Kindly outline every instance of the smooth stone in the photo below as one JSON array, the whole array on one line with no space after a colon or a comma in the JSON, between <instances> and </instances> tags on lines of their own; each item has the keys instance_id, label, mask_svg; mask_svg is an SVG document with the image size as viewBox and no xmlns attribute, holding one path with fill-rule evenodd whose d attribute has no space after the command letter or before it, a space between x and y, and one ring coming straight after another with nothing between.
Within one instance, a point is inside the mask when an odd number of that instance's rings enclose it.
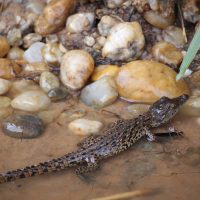
<instances>
[{"instance_id":1,"label":"smooth stone","mask_svg":"<svg viewBox=\"0 0 200 200\"><path fill-rule=\"evenodd\" d=\"M39 112L37 115L44 123L44 124L48 124L51 123L59 117L60 113L60 111L55 109L56 110L48 110Z\"/></svg>"},{"instance_id":2,"label":"smooth stone","mask_svg":"<svg viewBox=\"0 0 200 200\"><path fill-rule=\"evenodd\" d=\"M44 72L42 72L41 76L40 74L40 78L39 82L40 86L45 92L49 92L51 90L55 88L57 88L61 85L60 84L58 77L53 74L53 73L46 71Z\"/></svg>"},{"instance_id":3,"label":"smooth stone","mask_svg":"<svg viewBox=\"0 0 200 200\"><path fill-rule=\"evenodd\" d=\"M183 55L180 50L173 45L173 44L163 41L156 43L152 48L152 53L154 57L157 61L163 62L163 63L176 66L180 64L183 58Z\"/></svg>"},{"instance_id":4,"label":"smooth stone","mask_svg":"<svg viewBox=\"0 0 200 200\"><path fill-rule=\"evenodd\" d=\"M54 101L54 102L63 100L67 98L68 94L68 92L62 88L55 88L51 89L48 93L49 98L53 101Z\"/></svg>"},{"instance_id":5,"label":"smooth stone","mask_svg":"<svg viewBox=\"0 0 200 200\"><path fill-rule=\"evenodd\" d=\"M54 1L50 1L46 7L44 8L43 12L38 18L35 23L35 32L40 34L43 35L48 35L52 33L58 32L64 25L68 16L72 13L77 3L77 1L75 0L58 0L60 1L52 0Z\"/></svg>"},{"instance_id":6,"label":"smooth stone","mask_svg":"<svg viewBox=\"0 0 200 200\"><path fill-rule=\"evenodd\" d=\"M8 97L4 96L0 96L0 109L9 107L11 103L11 99Z\"/></svg>"},{"instance_id":7,"label":"smooth stone","mask_svg":"<svg viewBox=\"0 0 200 200\"><path fill-rule=\"evenodd\" d=\"M32 115L12 115L2 122L2 129L5 134L11 137L18 138L25 138L29 139L38 137L44 130L44 125L41 119L36 116Z\"/></svg>"},{"instance_id":8,"label":"smooth stone","mask_svg":"<svg viewBox=\"0 0 200 200\"><path fill-rule=\"evenodd\" d=\"M96 81L100 79L105 76L110 76L114 78L117 74L118 73L120 68L118 66L114 65L101 65L97 67L96 67L91 77L92 82L93 81Z\"/></svg>"},{"instance_id":9,"label":"smooth stone","mask_svg":"<svg viewBox=\"0 0 200 200\"><path fill-rule=\"evenodd\" d=\"M81 92L80 98L85 104L94 108L101 108L111 104L117 99L118 95L118 94L115 82L111 77L107 76L105 77L104 77L91 84L87 85Z\"/></svg>"},{"instance_id":10,"label":"smooth stone","mask_svg":"<svg viewBox=\"0 0 200 200\"><path fill-rule=\"evenodd\" d=\"M120 68L120 70L116 78L116 80L118 91L121 97L129 101L134 102L138 102L151 103L157 100L163 96L166 96L170 98L174 98L179 96L183 94L189 94L189 89L185 81L183 80L176 81L176 77L177 73L173 70L167 66L161 63L154 61L140 60L130 62Z\"/></svg>"},{"instance_id":11,"label":"smooth stone","mask_svg":"<svg viewBox=\"0 0 200 200\"><path fill-rule=\"evenodd\" d=\"M91 75L94 69L94 61L91 55L87 52L83 50L72 50L65 53L65 54L62 59L60 70L60 78L63 84L67 87L73 90L78 90L82 88L86 83Z\"/></svg>"},{"instance_id":12,"label":"smooth stone","mask_svg":"<svg viewBox=\"0 0 200 200\"><path fill-rule=\"evenodd\" d=\"M9 105L7 104L2 105L5 106L3 107L1 107L0 110L0 120L2 121L3 120L13 113L13 109L9 106L9 107L4 107L7 106Z\"/></svg>"},{"instance_id":13,"label":"smooth stone","mask_svg":"<svg viewBox=\"0 0 200 200\"><path fill-rule=\"evenodd\" d=\"M71 131L78 135L87 135L94 134L99 132L103 126L103 124L101 122L97 121L90 120L82 118L81 119L77 119L71 122L68 126Z\"/></svg>"},{"instance_id":14,"label":"smooth stone","mask_svg":"<svg viewBox=\"0 0 200 200\"><path fill-rule=\"evenodd\" d=\"M11 79L15 78L16 74L19 74L21 71L22 70L20 66L13 61L8 59L0 58L0 78L7 79Z\"/></svg>"},{"instance_id":15,"label":"smooth stone","mask_svg":"<svg viewBox=\"0 0 200 200\"><path fill-rule=\"evenodd\" d=\"M18 47L12 47L9 51L7 55L7 58L13 60L23 60L24 52L25 51Z\"/></svg>"},{"instance_id":16,"label":"smooth stone","mask_svg":"<svg viewBox=\"0 0 200 200\"><path fill-rule=\"evenodd\" d=\"M12 98L14 98L20 94L27 91L40 90L40 87L33 82L34 81L29 80L25 80L21 79L23 80L18 80L14 81L10 90L9 91L9 96Z\"/></svg>"},{"instance_id":17,"label":"smooth stone","mask_svg":"<svg viewBox=\"0 0 200 200\"><path fill-rule=\"evenodd\" d=\"M112 59L110 60L119 61L124 61L137 59L142 53L145 45L145 40L142 29L141 25L137 22L121 22L112 27L104 45L102 51L102 56L105 57Z\"/></svg>"},{"instance_id":18,"label":"smooth stone","mask_svg":"<svg viewBox=\"0 0 200 200\"><path fill-rule=\"evenodd\" d=\"M36 42L32 44L24 53L24 59L28 62L32 63L37 62L41 62L43 61L42 52L43 51L41 51L45 44L45 43L40 42Z\"/></svg>"},{"instance_id":19,"label":"smooth stone","mask_svg":"<svg viewBox=\"0 0 200 200\"><path fill-rule=\"evenodd\" d=\"M86 110L80 109L81 110L77 109L79 110L70 110L66 111L61 114L61 117L66 118L70 120L74 120L79 118L83 118L87 113Z\"/></svg>"},{"instance_id":20,"label":"smooth stone","mask_svg":"<svg viewBox=\"0 0 200 200\"><path fill-rule=\"evenodd\" d=\"M10 47L10 46L6 38L2 36L0 36L0 58L5 57L3 56L7 55L8 51L9 53Z\"/></svg>"},{"instance_id":21,"label":"smooth stone","mask_svg":"<svg viewBox=\"0 0 200 200\"><path fill-rule=\"evenodd\" d=\"M1 79L0 77L0 95L2 95L8 92L9 89L11 88L12 84L9 80Z\"/></svg>"},{"instance_id":22,"label":"smooth stone","mask_svg":"<svg viewBox=\"0 0 200 200\"><path fill-rule=\"evenodd\" d=\"M40 111L46 109L50 106L51 101L47 95L44 92L40 91L35 90L31 91L27 91L19 95L15 98L12 100L11 105L13 108L26 111L35 112Z\"/></svg>"}]
</instances>

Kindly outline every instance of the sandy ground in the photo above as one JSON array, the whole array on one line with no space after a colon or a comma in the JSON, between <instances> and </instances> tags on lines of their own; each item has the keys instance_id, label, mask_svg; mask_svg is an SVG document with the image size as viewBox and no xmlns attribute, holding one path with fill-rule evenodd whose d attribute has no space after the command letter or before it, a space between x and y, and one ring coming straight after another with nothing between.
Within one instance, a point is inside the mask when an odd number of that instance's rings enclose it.
<instances>
[{"instance_id":1,"label":"sandy ground","mask_svg":"<svg viewBox=\"0 0 200 200\"><path fill-rule=\"evenodd\" d=\"M151 189L155 191L153 194L135 199L147 200L166 200L170 199L185 200L195 200L199 199L200 192L199 188L200 182L200 137L199 128L194 118L185 118L181 116L177 116L171 124L180 130L184 130L184 137L170 138L172 137L165 138L158 142L148 142L145 138L136 144L132 149L101 163L100 169L84 177L79 177L74 173L74 169L68 169L57 173L24 179L18 180L14 182L0 185L0 200L36 200L69 200L89 200L95 198L123 192L133 191L137 189ZM48 126L44 134L39 138L28 140L11 138L0 132L0 139L1 143L0 150L0 171L5 171L22 167L51 159L76 149L76 145L83 137L73 135L67 128L68 120L61 117ZM95 112L91 109L82 106L77 104L70 110L82 108L87 110L86 118L90 118L100 120L104 123L106 128L108 124L116 119L113 115L106 112L99 111ZM116 113L121 113L122 117L127 118L131 116L125 112L126 103L119 101L113 105L105 109L114 111ZM67 103L62 104L63 108L69 109Z\"/></svg>"}]
</instances>

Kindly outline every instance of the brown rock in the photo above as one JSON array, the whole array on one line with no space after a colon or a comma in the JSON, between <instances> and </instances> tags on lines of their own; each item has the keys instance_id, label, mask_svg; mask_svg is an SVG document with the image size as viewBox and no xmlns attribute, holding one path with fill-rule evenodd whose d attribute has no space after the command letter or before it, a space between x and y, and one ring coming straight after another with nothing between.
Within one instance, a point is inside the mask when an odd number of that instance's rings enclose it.
<instances>
[{"instance_id":1,"label":"brown rock","mask_svg":"<svg viewBox=\"0 0 200 200\"><path fill-rule=\"evenodd\" d=\"M160 97L165 96L172 98L179 96L183 94L188 94L189 90L187 84L182 80L176 82L176 72L170 68L163 64L155 61L138 60L128 63L120 68L120 70L116 78L117 85L120 96L131 101L148 102L153 102L159 99Z\"/></svg>"},{"instance_id":2,"label":"brown rock","mask_svg":"<svg viewBox=\"0 0 200 200\"><path fill-rule=\"evenodd\" d=\"M0 36L0 56L1 58L5 56L9 51L10 49L10 45L8 43L7 39L4 37Z\"/></svg>"},{"instance_id":3,"label":"brown rock","mask_svg":"<svg viewBox=\"0 0 200 200\"><path fill-rule=\"evenodd\" d=\"M6 59L1 58L0 61L0 78L9 79L11 79L15 77L17 75L15 74L19 74L21 71L21 70L20 66L15 63L14 61Z\"/></svg>"},{"instance_id":4,"label":"brown rock","mask_svg":"<svg viewBox=\"0 0 200 200\"><path fill-rule=\"evenodd\" d=\"M66 20L68 16L72 11L74 8L76 4L76 0L52 0L45 8L42 15L36 20L35 25L35 32L42 35L47 35L56 32L63 26L64 26Z\"/></svg>"}]
</instances>

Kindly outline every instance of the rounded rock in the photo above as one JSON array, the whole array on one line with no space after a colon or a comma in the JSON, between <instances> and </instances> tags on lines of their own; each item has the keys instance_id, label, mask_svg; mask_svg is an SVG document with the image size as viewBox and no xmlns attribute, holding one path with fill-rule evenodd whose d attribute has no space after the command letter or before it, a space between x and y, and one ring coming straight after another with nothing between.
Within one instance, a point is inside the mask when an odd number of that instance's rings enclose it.
<instances>
[{"instance_id":1,"label":"rounded rock","mask_svg":"<svg viewBox=\"0 0 200 200\"><path fill-rule=\"evenodd\" d=\"M103 16L98 24L98 29L99 33L103 36L108 36L112 27L121 22L122 21L115 17L111 16L104 15L106 16Z\"/></svg>"},{"instance_id":2,"label":"rounded rock","mask_svg":"<svg viewBox=\"0 0 200 200\"><path fill-rule=\"evenodd\" d=\"M0 96L0 109L4 108L8 108L9 107L11 103L11 99L5 96Z\"/></svg>"},{"instance_id":3,"label":"rounded rock","mask_svg":"<svg viewBox=\"0 0 200 200\"><path fill-rule=\"evenodd\" d=\"M183 94L188 94L189 90L187 84L182 80L176 81L176 77L177 73L175 71L163 64L155 61L138 60L128 63L120 68L120 70L116 78L117 88L118 86L118 91L121 97L127 100L131 101L142 102L146 102L150 103L155 101L162 97L162 96L166 96L170 98L174 98L179 96Z\"/></svg>"},{"instance_id":4,"label":"rounded rock","mask_svg":"<svg viewBox=\"0 0 200 200\"><path fill-rule=\"evenodd\" d=\"M62 59L60 70L60 78L63 84L71 89L76 90L81 89L85 84L89 78L92 73L94 69L94 61L91 55L85 51L83 50L72 50L65 53L65 54Z\"/></svg>"},{"instance_id":5,"label":"rounded rock","mask_svg":"<svg viewBox=\"0 0 200 200\"><path fill-rule=\"evenodd\" d=\"M90 120L82 118L78 119L77 119L71 122L68 126L71 131L78 135L87 135L94 134L99 132L103 126L103 124L101 122L97 121Z\"/></svg>"},{"instance_id":6,"label":"rounded rock","mask_svg":"<svg viewBox=\"0 0 200 200\"><path fill-rule=\"evenodd\" d=\"M53 88L55 89L51 89L48 93L49 98L53 101L56 102L56 101L60 101L66 99L68 95L67 91L61 88Z\"/></svg>"},{"instance_id":7,"label":"rounded rock","mask_svg":"<svg viewBox=\"0 0 200 200\"><path fill-rule=\"evenodd\" d=\"M8 59L0 58L0 78L6 79L10 79L15 78L16 74L19 74L21 71L21 69L19 65L18 65L13 61Z\"/></svg>"},{"instance_id":8,"label":"rounded rock","mask_svg":"<svg viewBox=\"0 0 200 200\"><path fill-rule=\"evenodd\" d=\"M118 73L120 68L118 66L114 65L101 65L97 67L96 67L92 75L91 79L92 81L96 81L100 79L105 76L109 76L114 78L117 74Z\"/></svg>"},{"instance_id":9,"label":"rounded rock","mask_svg":"<svg viewBox=\"0 0 200 200\"><path fill-rule=\"evenodd\" d=\"M162 35L162 36L165 41L170 43L174 45L178 48L180 48L184 47L185 43L185 40L182 29L178 27L174 26L169 26L169 27L163 30Z\"/></svg>"},{"instance_id":10,"label":"rounded rock","mask_svg":"<svg viewBox=\"0 0 200 200\"><path fill-rule=\"evenodd\" d=\"M42 35L46 35L57 32L62 26L64 26L66 20L70 13L72 12L76 5L77 1L75 0L63 0L55 1L56 0L52 1L44 8L43 12L36 21L35 24L35 32L40 34Z\"/></svg>"},{"instance_id":11,"label":"rounded rock","mask_svg":"<svg viewBox=\"0 0 200 200\"><path fill-rule=\"evenodd\" d=\"M166 42L162 41L155 44L152 49L152 53L156 60L164 63L167 64L176 66L180 64L183 58L183 56L180 50L176 48L173 44Z\"/></svg>"},{"instance_id":12,"label":"rounded rock","mask_svg":"<svg viewBox=\"0 0 200 200\"><path fill-rule=\"evenodd\" d=\"M26 35L23 39L23 47L26 48L30 47L31 45L42 40L42 36L36 33L30 33Z\"/></svg>"},{"instance_id":13,"label":"rounded rock","mask_svg":"<svg viewBox=\"0 0 200 200\"><path fill-rule=\"evenodd\" d=\"M24 52L25 51L18 47L12 47L8 53L7 56L8 59L15 60L22 60L23 58Z\"/></svg>"},{"instance_id":14,"label":"rounded rock","mask_svg":"<svg viewBox=\"0 0 200 200\"><path fill-rule=\"evenodd\" d=\"M60 63L63 55L63 53L60 49L60 44L58 43L47 43L49 44L45 44L45 45L42 49L42 55L45 62L49 64L54 64L56 65Z\"/></svg>"},{"instance_id":15,"label":"rounded rock","mask_svg":"<svg viewBox=\"0 0 200 200\"><path fill-rule=\"evenodd\" d=\"M45 44L41 42L36 42L32 44L24 53L24 59L28 62L32 63L37 62L41 62L43 61L42 52L42 48L43 48Z\"/></svg>"},{"instance_id":16,"label":"rounded rock","mask_svg":"<svg viewBox=\"0 0 200 200\"><path fill-rule=\"evenodd\" d=\"M8 91L11 87L12 83L8 80L2 79L0 77L0 95L2 95L8 92Z\"/></svg>"},{"instance_id":17,"label":"rounded rock","mask_svg":"<svg viewBox=\"0 0 200 200\"><path fill-rule=\"evenodd\" d=\"M53 73L46 71L44 72L42 72L41 76L40 74L40 78L39 82L40 86L45 92L49 92L51 90L55 88L57 88L61 85L60 84L58 77L53 74Z\"/></svg>"},{"instance_id":18,"label":"rounded rock","mask_svg":"<svg viewBox=\"0 0 200 200\"><path fill-rule=\"evenodd\" d=\"M5 134L11 137L18 138L24 138L29 139L38 137L44 130L44 125L41 119L36 116L32 115L12 115L2 122L2 129Z\"/></svg>"},{"instance_id":19,"label":"rounded rock","mask_svg":"<svg viewBox=\"0 0 200 200\"><path fill-rule=\"evenodd\" d=\"M112 28L102 50L102 56L105 57L109 58L116 61L131 60L138 58L141 54L145 44L145 41L141 26L138 22L121 22L123 23L119 23Z\"/></svg>"},{"instance_id":20,"label":"rounded rock","mask_svg":"<svg viewBox=\"0 0 200 200\"><path fill-rule=\"evenodd\" d=\"M79 13L72 15L69 17L68 17L66 24L66 28L69 33L79 33L85 31L89 31L92 27L94 23L95 16L94 13Z\"/></svg>"},{"instance_id":21,"label":"rounded rock","mask_svg":"<svg viewBox=\"0 0 200 200\"><path fill-rule=\"evenodd\" d=\"M2 36L0 36L0 58L5 57L3 56L7 55L8 51L9 53L10 47L10 46L6 38Z\"/></svg>"},{"instance_id":22,"label":"rounded rock","mask_svg":"<svg viewBox=\"0 0 200 200\"><path fill-rule=\"evenodd\" d=\"M94 108L101 108L107 106L111 104L117 99L118 95L118 94L115 82L112 77L106 76L86 86L81 92L80 98L85 104Z\"/></svg>"},{"instance_id":23,"label":"rounded rock","mask_svg":"<svg viewBox=\"0 0 200 200\"><path fill-rule=\"evenodd\" d=\"M48 108L51 102L49 98L45 93L41 91L34 90L32 91L27 91L22 93L16 97L12 100L11 105L13 108L25 111L35 112L43 110Z\"/></svg>"},{"instance_id":24,"label":"rounded rock","mask_svg":"<svg viewBox=\"0 0 200 200\"><path fill-rule=\"evenodd\" d=\"M7 37L8 43L12 46L20 46L22 43L22 33L20 29L18 28L14 28L12 29L8 32Z\"/></svg>"}]
</instances>

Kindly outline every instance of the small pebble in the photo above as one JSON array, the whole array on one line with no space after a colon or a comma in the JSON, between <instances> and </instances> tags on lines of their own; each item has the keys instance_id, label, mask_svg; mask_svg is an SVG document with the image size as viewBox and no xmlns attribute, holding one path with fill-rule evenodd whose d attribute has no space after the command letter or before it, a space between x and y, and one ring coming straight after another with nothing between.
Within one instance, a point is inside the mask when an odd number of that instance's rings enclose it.
<instances>
[{"instance_id":1,"label":"small pebble","mask_svg":"<svg viewBox=\"0 0 200 200\"><path fill-rule=\"evenodd\" d=\"M51 100L52 101L56 102L57 101L61 101L67 98L68 94L68 93L65 89L61 88L54 88L50 90L49 89L48 95Z\"/></svg>"},{"instance_id":2,"label":"small pebble","mask_svg":"<svg viewBox=\"0 0 200 200\"><path fill-rule=\"evenodd\" d=\"M8 97L4 96L0 96L0 109L9 107L11 103L11 99Z\"/></svg>"},{"instance_id":3,"label":"small pebble","mask_svg":"<svg viewBox=\"0 0 200 200\"><path fill-rule=\"evenodd\" d=\"M7 37L8 43L12 46L20 46L22 43L22 34L20 29L18 28L14 28L12 29L8 32Z\"/></svg>"},{"instance_id":4,"label":"small pebble","mask_svg":"<svg viewBox=\"0 0 200 200\"><path fill-rule=\"evenodd\" d=\"M137 22L121 22L112 27L104 45L102 51L102 56L105 57L112 59L110 60L118 61L122 61L133 60L137 58L142 54L145 43L145 39L143 33L141 25Z\"/></svg>"},{"instance_id":5,"label":"small pebble","mask_svg":"<svg viewBox=\"0 0 200 200\"><path fill-rule=\"evenodd\" d=\"M66 28L69 33L79 33L85 31L89 31L92 27L94 23L95 17L94 13L77 13L75 14L74 14L68 17L66 24Z\"/></svg>"},{"instance_id":6,"label":"small pebble","mask_svg":"<svg viewBox=\"0 0 200 200\"><path fill-rule=\"evenodd\" d=\"M30 0L32 1L28 1L28 3L26 5L26 9L31 11L37 14L38 15L42 14L43 11L45 7L45 3L43 1L39 0Z\"/></svg>"},{"instance_id":7,"label":"small pebble","mask_svg":"<svg viewBox=\"0 0 200 200\"><path fill-rule=\"evenodd\" d=\"M25 111L35 112L43 110L48 108L49 107L51 102L49 98L45 93L41 91L34 90L32 91L27 91L22 93L16 97L12 100L11 105L13 108Z\"/></svg>"},{"instance_id":8,"label":"small pebble","mask_svg":"<svg viewBox=\"0 0 200 200\"><path fill-rule=\"evenodd\" d=\"M78 119L77 119L71 122L68 126L71 131L78 135L86 135L95 134L99 132L103 126L103 124L101 122L97 121L90 120L82 118Z\"/></svg>"},{"instance_id":9,"label":"small pebble","mask_svg":"<svg viewBox=\"0 0 200 200\"><path fill-rule=\"evenodd\" d=\"M42 54L43 58L46 63L51 64L58 65L61 61L63 54L63 53L60 48L60 44L58 43L48 43L47 45L46 43L42 49Z\"/></svg>"},{"instance_id":10,"label":"small pebble","mask_svg":"<svg viewBox=\"0 0 200 200\"><path fill-rule=\"evenodd\" d=\"M180 48L184 47L185 43L185 40L182 29L178 27L174 26L171 26L167 27L167 28L163 30L162 35L162 36L165 41L170 43L174 45L178 48Z\"/></svg>"},{"instance_id":11,"label":"small pebble","mask_svg":"<svg viewBox=\"0 0 200 200\"><path fill-rule=\"evenodd\" d=\"M88 85L84 88L82 89L80 97L81 99L85 104L94 108L101 108L107 106L111 104L117 99L118 95L118 94L115 82L111 77L107 76L104 77L100 79L95 82Z\"/></svg>"},{"instance_id":12,"label":"small pebble","mask_svg":"<svg viewBox=\"0 0 200 200\"><path fill-rule=\"evenodd\" d=\"M6 38L2 36L0 36L0 58L3 58L6 54L7 56L7 54L9 51L10 50L10 46Z\"/></svg>"},{"instance_id":13,"label":"small pebble","mask_svg":"<svg viewBox=\"0 0 200 200\"><path fill-rule=\"evenodd\" d=\"M51 90L59 87L60 85L60 83L58 77L53 74L53 73L46 71L44 72L42 72L41 76L40 74L40 78L39 82L40 86L45 92L49 92Z\"/></svg>"},{"instance_id":14,"label":"small pebble","mask_svg":"<svg viewBox=\"0 0 200 200\"><path fill-rule=\"evenodd\" d=\"M33 44L42 40L42 36L36 33L30 33L26 35L23 39L23 46L24 48L28 48Z\"/></svg>"},{"instance_id":15,"label":"small pebble","mask_svg":"<svg viewBox=\"0 0 200 200\"><path fill-rule=\"evenodd\" d=\"M19 74L21 71L22 70L20 66L13 61L8 59L0 58L0 78L6 79L10 79L15 78L16 74Z\"/></svg>"},{"instance_id":16,"label":"small pebble","mask_svg":"<svg viewBox=\"0 0 200 200\"><path fill-rule=\"evenodd\" d=\"M0 95L2 95L8 92L8 91L11 87L12 83L8 80L7 80L0 78Z\"/></svg>"},{"instance_id":17,"label":"small pebble","mask_svg":"<svg viewBox=\"0 0 200 200\"><path fill-rule=\"evenodd\" d=\"M24 50L20 49L22 48L16 47L12 47L8 53L7 56L8 59L15 60L22 60L24 55Z\"/></svg>"},{"instance_id":18,"label":"small pebble","mask_svg":"<svg viewBox=\"0 0 200 200\"><path fill-rule=\"evenodd\" d=\"M24 138L28 139L35 138L42 134L42 133L44 130L44 125L41 119L36 116L32 115L12 115L2 122L2 129L5 134L11 137L18 138Z\"/></svg>"},{"instance_id":19,"label":"small pebble","mask_svg":"<svg viewBox=\"0 0 200 200\"><path fill-rule=\"evenodd\" d=\"M154 57L157 61L163 62L163 63L176 66L180 64L183 58L181 51L172 44L164 41L163 41L155 44L152 48L152 53Z\"/></svg>"},{"instance_id":20,"label":"small pebble","mask_svg":"<svg viewBox=\"0 0 200 200\"><path fill-rule=\"evenodd\" d=\"M24 65L23 71L27 72L31 72L35 73L33 72L37 73L41 73L45 71L49 71L49 69L48 65L44 62L37 62L35 63L29 63Z\"/></svg>"},{"instance_id":21,"label":"small pebble","mask_svg":"<svg viewBox=\"0 0 200 200\"><path fill-rule=\"evenodd\" d=\"M72 50L67 52L66 52L62 59L60 70L60 78L63 84L67 87L73 90L77 90L82 88L86 83L88 80L94 69L94 61L91 55L85 51L83 50Z\"/></svg>"},{"instance_id":22,"label":"small pebble","mask_svg":"<svg viewBox=\"0 0 200 200\"><path fill-rule=\"evenodd\" d=\"M39 112L37 115L44 123L44 124L48 124L53 122L59 117L60 113L60 111L55 109L56 110L48 110Z\"/></svg>"},{"instance_id":23,"label":"small pebble","mask_svg":"<svg viewBox=\"0 0 200 200\"><path fill-rule=\"evenodd\" d=\"M41 62L43 61L42 52L43 51L41 51L45 44L41 42L36 42L32 44L24 53L24 59L29 62L32 63L37 62Z\"/></svg>"},{"instance_id":24,"label":"small pebble","mask_svg":"<svg viewBox=\"0 0 200 200\"><path fill-rule=\"evenodd\" d=\"M114 65L101 65L97 67L96 67L93 73L91 78L93 82L94 81L98 80L105 76L109 76L114 78L117 74L118 73L120 68L118 66Z\"/></svg>"}]
</instances>

